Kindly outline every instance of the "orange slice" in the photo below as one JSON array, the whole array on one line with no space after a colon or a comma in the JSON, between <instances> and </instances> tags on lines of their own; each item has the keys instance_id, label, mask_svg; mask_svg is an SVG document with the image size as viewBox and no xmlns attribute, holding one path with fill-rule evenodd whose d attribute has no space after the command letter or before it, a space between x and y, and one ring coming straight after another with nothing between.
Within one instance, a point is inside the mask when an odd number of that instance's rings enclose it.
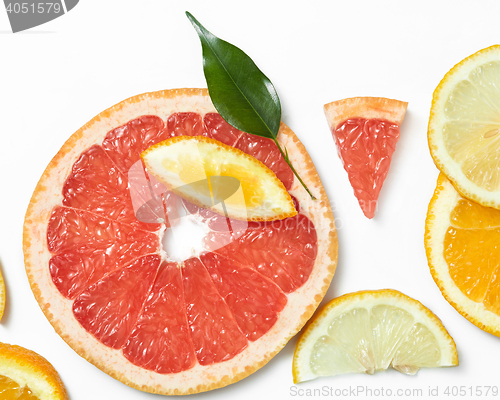
<instances>
[{"instance_id":1,"label":"orange slice","mask_svg":"<svg viewBox=\"0 0 500 400\"><path fill-rule=\"evenodd\" d=\"M408 103L396 100L376 97L355 97L329 103L324 106L325 114L339 153L355 195L366 217L373 218L375 214L379 194L389 169L391 158L396 146L400 131L399 127L403 120Z\"/></svg>"},{"instance_id":2,"label":"orange slice","mask_svg":"<svg viewBox=\"0 0 500 400\"><path fill-rule=\"evenodd\" d=\"M385 370L390 366L402 373L413 375L422 367L429 368L458 365L456 346L453 340L437 317L419 302L395 290L380 290L376 291L363 291L344 295L329 302L313 317L302 334L296 346L293 363L294 382L301 382L321 376L332 376L347 373L370 373Z\"/></svg>"},{"instance_id":3,"label":"orange slice","mask_svg":"<svg viewBox=\"0 0 500 400\"><path fill-rule=\"evenodd\" d=\"M38 354L32 351L19 346L0 343L0 398L4 400L64 400L68 399L68 395L59 375L52 365L44 358Z\"/></svg>"},{"instance_id":4,"label":"orange slice","mask_svg":"<svg viewBox=\"0 0 500 400\"><path fill-rule=\"evenodd\" d=\"M235 219L253 221L268 221L287 218L297 214L292 199L282 183L271 170L258 160L240 150L212 139L201 136L182 136L165 140L151 147L142 153L141 157L148 171L170 190L198 206Z\"/></svg>"},{"instance_id":5,"label":"orange slice","mask_svg":"<svg viewBox=\"0 0 500 400\"><path fill-rule=\"evenodd\" d=\"M6 298L5 285L2 273L0 272L0 319L2 318L5 308L5 302Z\"/></svg>"},{"instance_id":6,"label":"orange slice","mask_svg":"<svg viewBox=\"0 0 500 400\"><path fill-rule=\"evenodd\" d=\"M326 194L308 153L292 131L282 123L277 140L286 148L300 175L318 200L313 202L295 177L272 140L244 133L231 127L217 114L206 90L183 89L143 94L124 101L102 112L70 137L46 169L35 190L26 215L24 230L24 249L26 269L32 290L42 310L55 329L76 352L113 377L140 390L165 394L185 394L211 390L240 380L266 364L308 320L324 296L335 270L337 258L337 239L334 221ZM241 151L265 164L280 181L293 200L297 214L281 220L261 222L233 220L196 205L169 192L143 169L140 154L163 140L187 136L206 137ZM175 217L199 223L205 231L204 250L179 261L168 252ZM142 198L137 208L134 201Z\"/></svg>"},{"instance_id":7,"label":"orange slice","mask_svg":"<svg viewBox=\"0 0 500 400\"><path fill-rule=\"evenodd\" d=\"M461 196L456 190L444 174L440 174L434 194L429 205L426 222L425 241L426 252L432 276L446 299L468 320L485 331L500 337L500 252L498 245L500 238L500 211L493 208L484 207Z\"/></svg>"}]
</instances>

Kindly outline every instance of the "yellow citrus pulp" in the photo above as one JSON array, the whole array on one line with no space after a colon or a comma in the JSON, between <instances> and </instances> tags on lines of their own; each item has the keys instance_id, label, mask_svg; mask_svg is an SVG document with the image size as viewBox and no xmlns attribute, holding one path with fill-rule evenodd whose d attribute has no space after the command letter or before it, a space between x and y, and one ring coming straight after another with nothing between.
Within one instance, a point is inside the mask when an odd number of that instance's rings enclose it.
<instances>
[{"instance_id":1,"label":"yellow citrus pulp","mask_svg":"<svg viewBox=\"0 0 500 400\"><path fill-rule=\"evenodd\" d=\"M268 221L291 217L297 214L290 196L282 183L271 170L258 160L242 151L213 139L200 136L179 136L158 143L142 153L141 157L148 171L172 191L196 205L236 219L254 221Z\"/></svg>"}]
</instances>

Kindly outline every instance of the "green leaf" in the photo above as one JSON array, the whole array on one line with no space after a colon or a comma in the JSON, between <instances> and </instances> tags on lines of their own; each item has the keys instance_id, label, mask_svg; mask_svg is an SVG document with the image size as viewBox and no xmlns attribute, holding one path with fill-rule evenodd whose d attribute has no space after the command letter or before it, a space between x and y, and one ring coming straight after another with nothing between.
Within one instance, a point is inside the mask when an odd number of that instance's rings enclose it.
<instances>
[{"instance_id":1,"label":"green leaf","mask_svg":"<svg viewBox=\"0 0 500 400\"><path fill-rule=\"evenodd\" d=\"M185 13L193 25L200 39L202 46L204 72L211 100L219 113L229 124L242 131L264 137L276 139L280 127L281 115L281 107L278 95L270 80L262 73L249 56L235 46L216 37L202 26L190 13Z\"/></svg>"}]
</instances>

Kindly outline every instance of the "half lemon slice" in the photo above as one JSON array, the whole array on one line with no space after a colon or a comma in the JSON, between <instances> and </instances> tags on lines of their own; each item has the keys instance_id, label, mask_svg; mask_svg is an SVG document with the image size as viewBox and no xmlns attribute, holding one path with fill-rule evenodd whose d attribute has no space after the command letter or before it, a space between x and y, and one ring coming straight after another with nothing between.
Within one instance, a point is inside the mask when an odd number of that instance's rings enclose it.
<instances>
[{"instance_id":1,"label":"half lemon slice","mask_svg":"<svg viewBox=\"0 0 500 400\"><path fill-rule=\"evenodd\" d=\"M165 140L149 148L140 155L148 171L171 191L194 204L233 219L252 221L269 221L287 218L297 214L293 201L282 183L271 170L258 160L240 150L224 144L216 140L200 136L180 136Z\"/></svg>"},{"instance_id":2,"label":"half lemon slice","mask_svg":"<svg viewBox=\"0 0 500 400\"><path fill-rule=\"evenodd\" d=\"M485 206L500 208L500 45L495 45L480 51L461 61L446 74L434 92L428 130L428 137L431 154L437 166L448 178L462 195Z\"/></svg>"},{"instance_id":3,"label":"half lemon slice","mask_svg":"<svg viewBox=\"0 0 500 400\"><path fill-rule=\"evenodd\" d=\"M438 367L458 365L456 346L453 340L437 317L419 302L395 290L386 289L377 291L364 291L344 295L331 301L318 312L311 320L298 341L293 360L293 374L295 383L309 380L322 376L331 376L348 373L373 373L380 370L386 370L389 366L405 374L414 375L421 367Z\"/></svg>"}]
</instances>

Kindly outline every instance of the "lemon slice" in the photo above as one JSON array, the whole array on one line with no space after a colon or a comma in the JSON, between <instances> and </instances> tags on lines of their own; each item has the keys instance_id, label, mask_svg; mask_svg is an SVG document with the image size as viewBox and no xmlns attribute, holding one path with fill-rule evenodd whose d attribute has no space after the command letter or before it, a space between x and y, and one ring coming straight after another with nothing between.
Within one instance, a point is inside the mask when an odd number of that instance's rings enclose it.
<instances>
[{"instance_id":1,"label":"lemon slice","mask_svg":"<svg viewBox=\"0 0 500 400\"><path fill-rule=\"evenodd\" d=\"M480 328L500 337L500 301L499 297L500 275L499 271L500 259L500 250L498 246L500 239L500 210L488 207L484 207L461 196L444 175L440 174L435 192L429 206L426 222L425 247L432 276L446 299L466 318Z\"/></svg>"},{"instance_id":2,"label":"lemon slice","mask_svg":"<svg viewBox=\"0 0 500 400\"><path fill-rule=\"evenodd\" d=\"M159 142L142 153L141 157L148 171L170 190L194 204L234 219L253 221L267 221L287 218L297 214L292 200L283 184L269 168L253 157L237 149L210 138L199 136L179 136Z\"/></svg>"},{"instance_id":3,"label":"lemon slice","mask_svg":"<svg viewBox=\"0 0 500 400\"><path fill-rule=\"evenodd\" d=\"M309 323L299 340L296 347L293 362L294 383L310 380L322 376L331 376L348 373L372 373L391 367L403 373L413 375L422 367L438 367L458 365L456 347L453 340L437 317L419 302L397 291L388 289L376 291L364 291L345 295L331 301L318 312Z\"/></svg>"},{"instance_id":4,"label":"lemon slice","mask_svg":"<svg viewBox=\"0 0 500 400\"><path fill-rule=\"evenodd\" d=\"M448 178L462 195L485 206L500 208L500 45L495 45L480 51L461 61L446 74L434 92L428 130L428 137L431 154L437 166Z\"/></svg>"},{"instance_id":5,"label":"lemon slice","mask_svg":"<svg viewBox=\"0 0 500 400\"><path fill-rule=\"evenodd\" d=\"M32 351L19 346L0 343L0 399L46 400L68 400L68 395L59 375L52 365L44 358L38 354Z\"/></svg>"}]
</instances>

